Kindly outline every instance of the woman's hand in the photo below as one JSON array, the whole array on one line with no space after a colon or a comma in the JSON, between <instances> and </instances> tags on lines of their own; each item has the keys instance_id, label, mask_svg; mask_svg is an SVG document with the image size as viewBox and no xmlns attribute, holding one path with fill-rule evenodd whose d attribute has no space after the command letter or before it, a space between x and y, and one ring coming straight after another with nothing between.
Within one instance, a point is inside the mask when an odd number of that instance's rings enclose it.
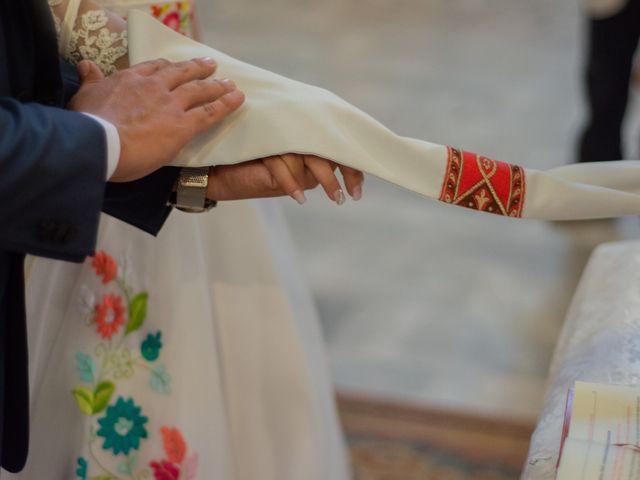
<instances>
[{"instance_id":1,"label":"woman's hand","mask_svg":"<svg viewBox=\"0 0 640 480\"><path fill-rule=\"evenodd\" d=\"M321 184L330 199L340 205L346 200L343 191L334 171L337 167L341 171L347 191L354 200L359 200L362 194L363 174L358 170L337 165L333 162L316 156L297 154L285 154L233 165L210 167L207 197L213 200L235 200L272 197L288 195L301 204L305 203L304 191Z\"/></svg>"},{"instance_id":2,"label":"woman's hand","mask_svg":"<svg viewBox=\"0 0 640 480\"><path fill-rule=\"evenodd\" d=\"M335 173L336 167L341 172L347 192L356 201L361 198L364 176L362 172L313 155L297 154L290 153L265 158L261 160L275 180L285 193L293 198L300 204L305 203L304 187L309 185L310 177L322 186L329 199L340 205L344 203L346 198L341 185Z\"/></svg>"}]
</instances>

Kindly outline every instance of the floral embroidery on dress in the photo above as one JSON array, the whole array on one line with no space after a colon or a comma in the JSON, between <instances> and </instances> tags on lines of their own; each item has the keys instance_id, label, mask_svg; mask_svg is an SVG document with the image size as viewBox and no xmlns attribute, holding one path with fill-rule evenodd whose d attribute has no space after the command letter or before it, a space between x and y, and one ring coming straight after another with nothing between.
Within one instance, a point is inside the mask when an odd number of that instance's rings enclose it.
<instances>
[{"instance_id":1,"label":"floral embroidery on dress","mask_svg":"<svg viewBox=\"0 0 640 480\"><path fill-rule=\"evenodd\" d=\"M192 7L190 2L181 1L183 2L159 3L161 4L151 5L151 14L157 19L174 30L187 36L191 36L191 20L193 13Z\"/></svg>"},{"instance_id":2,"label":"floral embroidery on dress","mask_svg":"<svg viewBox=\"0 0 640 480\"><path fill-rule=\"evenodd\" d=\"M168 396L171 392L171 378L164 364L159 363L163 346L163 339L161 330L147 332L143 340L134 345L131 333L141 330L145 325L149 295L146 291L138 292L125 282L124 274L113 257L101 250L91 260L91 265L102 286L101 300L96 302L96 294L87 287L80 288L80 304L86 313L85 324L96 333L96 342L91 352L77 352L75 356L76 369L80 383L71 391L80 412L91 418L86 441L89 458L78 457L75 473L80 480L122 480L126 479L186 480L195 479L199 459L196 452L187 457L188 446L180 430L175 427L162 426L158 432L150 432L147 426L149 419L142 406L131 396L116 395L118 382L145 373L149 376L148 387L159 394ZM161 441L165 457L140 465L138 453L143 441L148 441L152 436L159 445Z\"/></svg>"},{"instance_id":3,"label":"floral embroidery on dress","mask_svg":"<svg viewBox=\"0 0 640 480\"><path fill-rule=\"evenodd\" d=\"M106 294L103 298L102 302L95 307L95 315L94 320L97 332L105 339L111 339L112 337L124 323L125 319L125 313L121 298L116 295Z\"/></svg>"},{"instance_id":4,"label":"floral embroidery on dress","mask_svg":"<svg viewBox=\"0 0 640 480\"><path fill-rule=\"evenodd\" d=\"M98 276L102 277L102 283L106 285L112 281L117 277L118 271L117 263L107 254L103 251L100 251L94 256L91 263Z\"/></svg>"},{"instance_id":5,"label":"floral embroidery on dress","mask_svg":"<svg viewBox=\"0 0 640 480\"><path fill-rule=\"evenodd\" d=\"M106 450L111 449L115 455L121 453L128 455L131 449L139 450L140 444L140 439L147 438L147 431L144 426L149 419L145 416L141 415L141 408L135 405L132 398L125 400L120 396L115 404L107 408L106 415L99 419L98 422L101 427L97 432L97 435L105 439L102 448Z\"/></svg>"},{"instance_id":6,"label":"floral embroidery on dress","mask_svg":"<svg viewBox=\"0 0 640 480\"><path fill-rule=\"evenodd\" d=\"M181 478L190 479L195 478L198 461L198 456L196 452L187 458L187 445L179 429L167 427L163 427L160 429L163 439L163 447L167 458L157 461L149 463L153 470L156 480L177 480Z\"/></svg>"}]
</instances>

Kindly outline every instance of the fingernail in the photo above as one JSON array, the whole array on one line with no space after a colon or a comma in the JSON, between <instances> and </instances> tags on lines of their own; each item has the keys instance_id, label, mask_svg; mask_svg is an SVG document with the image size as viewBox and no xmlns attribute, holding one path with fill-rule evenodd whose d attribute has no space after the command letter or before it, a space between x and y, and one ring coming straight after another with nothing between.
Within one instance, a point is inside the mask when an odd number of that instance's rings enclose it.
<instances>
[{"instance_id":1,"label":"fingernail","mask_svg":"<svg viewBox=\"0 0 640 480\"><path fill-rule=\"evenodd\" d=\"M303 205L307 201L306 197L302 191L298 190L296 190L290 195L301 205Z\"/></svg>"},{"instance_id":2,"label":"fingernail","mask_svg":"<svg viewBox=\"0 0 640 480\"><path fill-rule=\"evenodd\" d=\"M216 64L215 60L213 58L209 57L204 57L200 60L202 60L202 62L210 66L215 66Z\"/></svg>"},{"instance_id":3,"label":"fingernail","mask_svg":"<svg viewBox=\"0 0 640 480\"><path fill-rule=\"evenodd\" d=\"M352 199L355 201L359 201L362 197L362 185L358 185L353 188L353 192Z\"/></svg>"},{"instance_id":4,"label":"fingernail","mask_svg":"<svg viewBox=\"0 0 640 480\"><path fill-rule=\"evenodd\" d=\"M224 79L220 80L221 85L222 84L227 88L232 89L236 87L236 85L232 80L228 79Z\"/></svg>"},{"instance_id":5,"label":"fingernail","mask_svg":"<svg viewBox=\"0 0 640 480\"><path fill-rule=\"evenodd\" d=\"M82 78L88 75L90 71L90 66L88 62L81 62L78 66L78 71Z\"/></svg>"},{"instance_id":6,"label":"fingernail","mask_svg":"<svg viewBox=\"0 0 640 480\"><path fill-rule=\"evenodd\" d=\"M345 195L342 189L339 189L334 192L333 197L333 198L337 205L341 205L345 203L346 199Z\"/></svg>"}]
</instances>

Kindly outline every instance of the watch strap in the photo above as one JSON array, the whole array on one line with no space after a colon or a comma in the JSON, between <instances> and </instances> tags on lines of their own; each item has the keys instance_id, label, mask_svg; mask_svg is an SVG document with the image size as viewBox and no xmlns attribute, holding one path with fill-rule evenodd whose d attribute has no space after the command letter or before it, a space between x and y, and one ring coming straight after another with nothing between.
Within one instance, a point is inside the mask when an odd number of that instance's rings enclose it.
<instances>
[{"instance_id":1,"label":"watch strap","mask_svg":"<svg viewBox=\"0 0 640 480\"><path fill-rule=\"evenodd\" d=\"M206 198L209 171L209 167L183 167L180 172L177 184L177 189L171 196L170 203L180 210L192 213L199 213L209 210L215 206L217 202Z\"/></svg>"}]
</instances>

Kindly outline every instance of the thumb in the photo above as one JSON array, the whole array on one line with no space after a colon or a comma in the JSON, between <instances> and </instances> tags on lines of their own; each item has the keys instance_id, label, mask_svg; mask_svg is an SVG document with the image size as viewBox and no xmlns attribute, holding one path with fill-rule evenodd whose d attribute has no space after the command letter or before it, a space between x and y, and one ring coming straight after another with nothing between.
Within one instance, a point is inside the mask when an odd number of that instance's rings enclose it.
<instances>
[{"instance_id":1,"label":"thumb","mask_svg":"<svg viewBox=\"0 0 640 480\"><path fill-rule=\"evenodd\" d=\"M94 62L88 60L84 60L79 62L77 66L77 70L80 76L82 84L89 83L93 83L98 82L104 79L104 76L98 67Z\"/></svg>"}]
</instances>

